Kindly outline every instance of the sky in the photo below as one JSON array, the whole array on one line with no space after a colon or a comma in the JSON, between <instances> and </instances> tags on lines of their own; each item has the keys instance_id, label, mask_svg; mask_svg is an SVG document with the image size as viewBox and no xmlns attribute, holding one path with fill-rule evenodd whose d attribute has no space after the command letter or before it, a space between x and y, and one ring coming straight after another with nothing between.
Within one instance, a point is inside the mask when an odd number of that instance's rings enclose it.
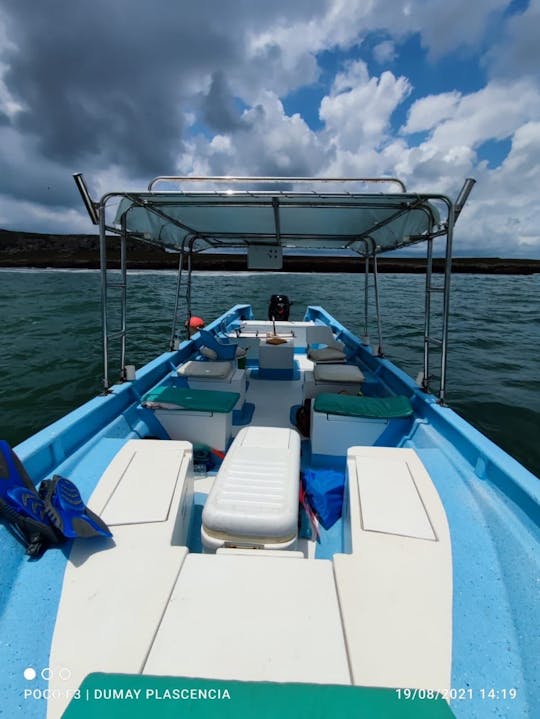
<instances>
[{"instance_id":1,"label":"sky","mask_svg":"<svg viewBox=\"0 0 540 719\"><path fill-rule=\"evenodd\" d=\"M0 227L12 230L61 233L94 232L71 177L74 172L83 172L95 200L110 190L143 189L155 175L398 176L410 191L446 193L454 199L467 176L478 181L455 229L455 255L540 258L540 0L196 0L156 0L150 4L135 0L49 0L45 3L0 0Z\"/></svg>"}]
</instances>

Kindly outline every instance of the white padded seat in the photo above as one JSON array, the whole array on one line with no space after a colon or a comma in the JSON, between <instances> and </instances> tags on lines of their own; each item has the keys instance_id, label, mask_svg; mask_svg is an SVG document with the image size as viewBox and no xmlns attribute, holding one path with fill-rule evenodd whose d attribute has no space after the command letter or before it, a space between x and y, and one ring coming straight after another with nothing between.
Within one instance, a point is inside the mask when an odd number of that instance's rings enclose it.
<instances>
[{"instance_id":1,"label":"white padded seat","mask_svg":"<svg viewBox=\"0 0 540 719\"><path fill-rule=\"evenodd\" d=\"M178 375L188 378L192 378L227 379L233 372L233 364L229 361L213 361L211 362L191 360L180 366L177 370Z\"/></svg>"},{"instance_id":2,"label":"white padded seat","mask_svg":"<svg viewBox=\"0 0 540 719\"><path fill-rule=\"evenodd\" d=\"M315 381L320 382L359 383L363 382L365 378L360 369L356 365L330 364L320 364L315 366L313 371Z\"/></svg>"},{"instance_id":3,"label":"white padded seat","mask_svg":"<svg viewBox=\"0 0 540 719\"><path fill-rule=\"evenodd\" d=\"M203 545L211 551L223 546L234 546L270 549L285 549L294 548L297 539L300 461L300 435L294 430L286 428L249 426L239 431L219 470L203 510L201 533Z\"/></svg>"}]
</instances>

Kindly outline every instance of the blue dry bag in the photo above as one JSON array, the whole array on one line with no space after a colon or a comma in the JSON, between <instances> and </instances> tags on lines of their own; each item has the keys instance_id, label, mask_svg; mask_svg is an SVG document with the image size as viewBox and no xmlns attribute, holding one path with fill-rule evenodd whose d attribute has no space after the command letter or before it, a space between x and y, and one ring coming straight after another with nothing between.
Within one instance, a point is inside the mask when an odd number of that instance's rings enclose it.
<instances>
[{"instance_id":1,"label":"blue dry bag","mask_svg":"<svg viewBox=\"0 0 540 719\"><path fill-rule=\"evenodd\" d=\"M325 529L329 529L341 516L342 509L345 478L344 474L332 469L307 469L303 474L303 480L306 493L309 503L317 515L321 524Z\"/></svg>"}]
</instances>

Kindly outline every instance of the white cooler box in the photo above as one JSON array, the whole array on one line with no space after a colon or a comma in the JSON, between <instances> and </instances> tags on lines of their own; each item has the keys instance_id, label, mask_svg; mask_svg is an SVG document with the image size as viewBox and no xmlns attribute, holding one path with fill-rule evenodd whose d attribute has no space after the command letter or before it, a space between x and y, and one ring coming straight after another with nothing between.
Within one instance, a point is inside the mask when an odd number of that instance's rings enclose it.
<instances>
[{"instance_id":1,"label":"white cooler box","mask_svg":"<svg viewBox=\"0 0 540 719\"><path fill-rule=\"evenodd\" d=\"M295 547L297 539L299 494L300 456L300 436L295 430L270 427L247 427L240 431L228 451L204 506L201 531L203 546L212 551L225 546L251 547L262 549L290 549Z\"/></svg>"}]
</instances>

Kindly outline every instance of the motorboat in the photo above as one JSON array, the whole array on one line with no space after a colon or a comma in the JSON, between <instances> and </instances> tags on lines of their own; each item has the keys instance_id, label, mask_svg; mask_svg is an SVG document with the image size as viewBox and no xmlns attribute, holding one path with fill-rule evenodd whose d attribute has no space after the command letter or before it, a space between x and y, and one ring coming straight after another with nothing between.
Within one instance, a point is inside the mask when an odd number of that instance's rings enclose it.
<instances>
[{"instance_id":1,"label":"motorboat","mask_svg":"<svg viewBox=\"0 0 540 719\"><path fill-rule=\"evenodd\" d=\"M447 406L447 365L453 232L474 182L467 179L455 202L442 193L412 193L396 178L155 178L144 191L113 191L94 202L81 175L74 176L93 224L99 225L101 258L103 393L11 449L3 443L0 470L3 557L1 603L3 711L10 717L172 717L189 710L195 716L249 716L490 717L540 717L539 548L540 486L537 478ZM290 299L276 291L263 318L241 297L227 312L208 322L191 320L192 259L197 252L232 249L244 252L251 270L278 272L288 251L323 252L352 255L363 269L364 328L356 333L317 304L306 307L302 320L289 320ZM411 246L425 246L426 266L422 373L414 379L386 358L379 316L378 255ZM144 367L128 365L128 242L134 239L179 254L174 314L168 344ZM119 249L120 269L111 269L111 235ZM444 274L433 273L433 257L444 256Z\"/></svg>"}]
</instances>

